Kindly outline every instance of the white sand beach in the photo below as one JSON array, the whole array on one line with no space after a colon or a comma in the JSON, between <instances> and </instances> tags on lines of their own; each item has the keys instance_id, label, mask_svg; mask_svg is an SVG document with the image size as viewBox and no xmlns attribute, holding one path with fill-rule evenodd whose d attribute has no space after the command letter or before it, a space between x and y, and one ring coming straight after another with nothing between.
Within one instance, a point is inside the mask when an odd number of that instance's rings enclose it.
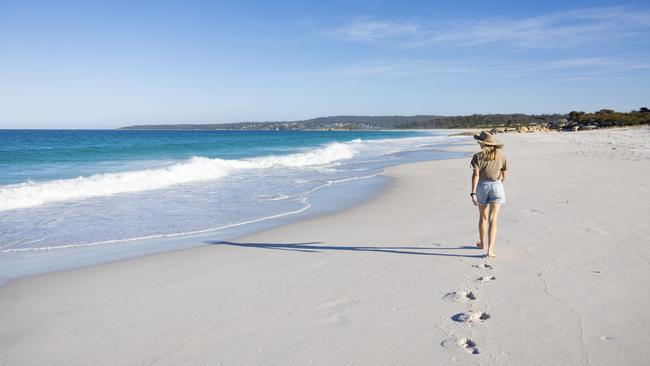
<instances>
[{"instance_id":1,"label":"white sand beach","mask_svg":"<svg viewBox=\"0 0 650 366\"><path fill-rule=\"evenodd\" d=\"M549 365L642 365L649 361L650 318L646 315L650 298L650 228L647 217L650 207L650 127L565 133L499 134L508 158L507 205L502 209L495 259L484 259L475 247L477 211L470 201L470 158L416 163L392 167L384 173L393 179L381 195L357 207L291 224L223 244L215 233L213 245L81 269L20 279L0 288L0 363L4 365ZM461 144L456 149L478 151L474 142Z\"/></svg>"}]
</instances>

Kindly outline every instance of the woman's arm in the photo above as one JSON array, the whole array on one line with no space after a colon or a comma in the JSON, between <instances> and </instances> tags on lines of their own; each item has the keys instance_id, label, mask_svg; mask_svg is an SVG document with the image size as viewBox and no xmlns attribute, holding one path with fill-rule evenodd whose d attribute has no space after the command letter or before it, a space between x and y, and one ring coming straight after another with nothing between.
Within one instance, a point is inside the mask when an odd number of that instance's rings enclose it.
<instances>
[{"instance_id":1,"label":"woman's arm","mask_svg":"<svg viewBox=\"0 0 650 366\"><path fill-rule=\"evenodd\" d=\"M499 179L503 182L505 182L507 175L507 170L502 170L501 173L501 179Z\"/></svg>"},{"instance_id":2,"label":"woman's arm","mask_svg":"<svg viewBox=\"0 0 650 366\"><path fill-rule=\"evenodd\" d=\"M479 177L479 169L474 167L471 180L471 195L472 203L477 207L478 203L476 196L476 191L478 183Z\"/></svg>"}]
</instances>

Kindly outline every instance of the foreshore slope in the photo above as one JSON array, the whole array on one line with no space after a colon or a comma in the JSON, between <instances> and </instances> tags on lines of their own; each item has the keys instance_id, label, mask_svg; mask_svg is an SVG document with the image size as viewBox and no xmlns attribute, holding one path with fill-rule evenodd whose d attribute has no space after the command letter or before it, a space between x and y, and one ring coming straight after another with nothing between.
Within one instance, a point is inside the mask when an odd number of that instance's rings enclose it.
<instances>
[{"instance_id":1,"label":"foreshore slope","mask_svg":"<svg viewBox=\"0 0 650 366\"><path fill-rule=\"evenodd\" d=\"M644 364L650 356L644 341L650 339L650 321L645 314L650 294L650 236L646 216L650 209L647 193L650 186L650 129L646 127L569 133L501 134L510 170L506 188L508 202L502 211L495 259L485 259L475 246L477 211L469 199L470 159L422 162L391 167L384 173L393 179L381 196L356 207L222 243L216 233L211 245L71 271L24 278L0 288L0 363L9 365L405 365L457 364L462 365L585 365ZM473 142L456 147L468 151L478 150Z\"/></svg>"}]
</instances>

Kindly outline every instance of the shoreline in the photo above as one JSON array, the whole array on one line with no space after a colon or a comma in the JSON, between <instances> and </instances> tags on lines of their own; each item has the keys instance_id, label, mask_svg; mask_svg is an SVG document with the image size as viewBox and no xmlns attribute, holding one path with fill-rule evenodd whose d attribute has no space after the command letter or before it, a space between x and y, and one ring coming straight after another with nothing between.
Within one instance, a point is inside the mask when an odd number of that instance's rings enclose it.
<instances>
[{"instance_id":1,"label":"shoreline","mask_svg":"<svg viewBox=\"0 0 650 366\"><path fill-rule=\"evenodd\" d=\"M0 289L16 281L28 278L92 268L100 266L139 259L173 252L197 249L206 246L203 242L206 238L218 235L226 239L234 239L259 232L346 209L370 200L374 197L380 195L386 183L380 180L388 179L380 173L372 176L359 178L343 183L348 185L347 190L347 195L360 189L366 190L361 198L355 198L338 208L330 203L323 202L320 191L324 191L326 197L342 187L335 186L340 182L318 188L312 193L318 202L315 206L311 203L304 208L291 212L287 212L246 222L238 223L222 227L175 234L162 234L153 236L94 243L74 244L54 248L20 250L4 253L7 257L13 255L19 257L27 253L26 264L37 260L46 266L40 269L20 274L14 277L0 275ZM70 263L62 263L47 267L46 262L53 260L60 260L59 256L81 257L86 258L83 264L73 259ZM19 261L15 261L10 265L19 267L23 264ZM6 269L8 263L2 263Z\"/></svg>"},{"instance_id":2,"label":"shoreline","mask_svg":"<svg viewBox=\"0 0 650 366\"><path fill-rule=\"evenodd\" d=\"M381 171L373 172L369 175L328 182L310 191L305 201L306 206L297 210L259 218L246 222L230 224L223 227L203 229L198 231L167 234L159 234L150 236L90 243L73 244L51 248L33 248L5 251L0 262L0 287L25 277L44 275L57 272L68 271L135 259L157 254L201 247L208 238L216 235L228 240L326 214L349 208L367 201L380 194L387 178L381 172L389 167L411 162L455 158L459 151L453 147L465 142L453 139L443 143L434 142L430 151L412 151L400 152L394 162L386 162Z\"/></svg>"},{"instance_id":3,"label":"shoreline","mask_svg":"<svg viewBox=\"0 0 650 366\"><path fill-rule=\"evenodd\" d=\"M456 364L534 365L559 364L598 365L643 363L650 355L637 341L649 337L650 322L642 316L648 293L637 290L650 284L648 232L641 217L650 207L641 197L650 185L648 130L640 137L624 131L592 131L561 138L559 134L502 134L511 171L506 186L509 201L502 212L496 260L484 260L472 245L475 238L475 211L467 195L470 173L468 158L410 163L387 168L385 174L392 179L382 193L360 205L226 241L215 236L211 245L75 270L19 279L0 289L0 360L7 364L172 364L360 364L393 365ZM482 321L462 322L461 314L488 314Z\"/></svg>"}]
</instances>

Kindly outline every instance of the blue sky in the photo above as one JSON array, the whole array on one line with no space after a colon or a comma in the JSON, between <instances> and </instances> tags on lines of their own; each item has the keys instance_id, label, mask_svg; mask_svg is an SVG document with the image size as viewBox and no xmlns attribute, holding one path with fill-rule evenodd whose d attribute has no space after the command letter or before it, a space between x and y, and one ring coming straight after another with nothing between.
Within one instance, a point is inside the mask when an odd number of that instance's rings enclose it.
<instances>
[{"instance_id":1,"label":"blue sky","mask_svg":"<svg viewBox=\"0 0 650 366\"><path fill-rule=\"evenodd\" d=\"M0 128L109 128L138 123L214 123L248 121L290 120L332 115L384 115L502 113L548 113L607 108L626 111L650 105L650 4L646 1L322 1L78 1L0 1Z\"/></svg>"}]
</instances>

